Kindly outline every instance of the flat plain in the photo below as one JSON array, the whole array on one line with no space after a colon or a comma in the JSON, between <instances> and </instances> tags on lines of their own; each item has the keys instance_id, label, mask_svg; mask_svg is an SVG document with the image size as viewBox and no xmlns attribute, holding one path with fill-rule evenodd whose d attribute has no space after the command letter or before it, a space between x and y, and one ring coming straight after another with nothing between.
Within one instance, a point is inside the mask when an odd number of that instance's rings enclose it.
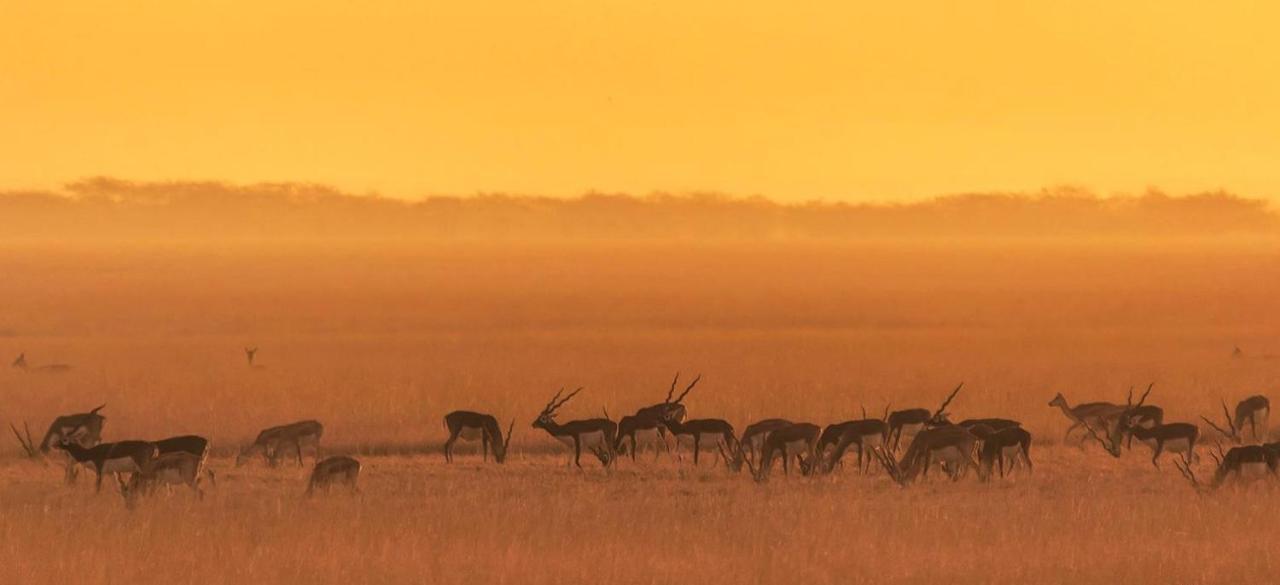
<instances>
[{"instance_id":1,"label":"flat plain","mask_svg":"<svg viewBox=\"0 0 1280 585\"><path fill-rule=\"evenodd\" d=\"M1277 484L1264 482L1199 495L1166 460L1156 470L1141 446L1117 459L1094 447L1062 443L1067 419L1046 404L1059 391L1072 401L1124 401L1127 389L1155 383L1151 398L1175 421L1217 415L1219 402L1259 393L1280 397L1280 248L1273 242L1095 242L667 243L453 244L387 246L7 246L0 253L0 354L74 366L63 375L0 371L0 420L42 432L52 417L105 403L107 441L198 433L212 438L218 481L202 502L179 490L126 510L113 487L63 486L58 466L22 460L13 441L0 458L0 578L9 583L353 583L956 582L1260 582L1276 575ZM820 480L776 474L762 485L709 462L626 460L608 473L586 459L582 471L566 466L565 449L529 424L558 387L587 387L561 414L562 419L626 413L661 399L676 371L704 378L688 399L691 417L724 417L740 429L753 420L776 416L827 424L890 408L933 407L960 381L966 385L949 410L958 418L997 416L1019 419L1034 435L1035 472L992 482L932 480L903 489L878 472L863 476L848 467ZM365 462L361 493L304 498L305 468L233 467L234 452L263 427L305 418L324 421L326 452L354 453ZM516 421L510 461L484 464L471 444L448 466L440 453L445 412L465 407ZM258 369L245 365L244 346L259 346Z\"/></svg>"}]
</instances>

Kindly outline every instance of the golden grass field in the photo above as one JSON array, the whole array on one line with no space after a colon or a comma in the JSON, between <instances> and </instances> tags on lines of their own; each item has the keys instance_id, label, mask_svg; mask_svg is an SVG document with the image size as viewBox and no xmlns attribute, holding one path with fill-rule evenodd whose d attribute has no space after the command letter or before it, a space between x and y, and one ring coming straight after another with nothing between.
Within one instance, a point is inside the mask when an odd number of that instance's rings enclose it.
<instances>
[{"instance_id":1,"label":"golden grass field","mask_svg":"<svg viewBox=\"0 0 1280 585\"><path fill-rule=\"evenodd\" d=\"M1059 391L1073 401L1124 400L1128 387L1156 383L1151 397L1173 422L1217 415L1218 401L1280 390L1280 250L1274 242L1094 242L1063 243L572 243L535 245L426 244L393 249L247 246L0 247L0 356L74 365L64 376L0 371L0 421L43 431L52 417L105 404L107 441L198 433L213 439L218 483L202 502L179 490L126 510L113 485L94 496L91 480L64 487L59 468L23 460L13 440L0 459L0 582L9 583L846 583L1146 583L1268 582L1280 573L1275 549L1280 489L1267 483L1197 495L1168 461L1156 471L1141 446L1120 459L1060 442L1068 421L1046 403ZM705 376L687 400L691 417L721 417L738 426L773 415L825 424L892 407L933 407L960 381L966 385L949 410L958 418L996 416L1020 419L1033 434L1036 472L990 483L934 479L902 489L878 472L863 478L850 468L820 479L776 476L760 485L719 466L625 461L607 473L591 458L583 472L565 467L564 447L529 424L559 386L588 388L564 408L560 419L624 414L661 399L675 371ZM263 427L305 418L324 421L326 452L353 452L365 462L361 492L304 499L306 469L232 466L234 451ZM517 421L509 462L481 464L474 444L459 447L459 462L443 464L443 414L464 407ZM247 368L241 347L258 345L261 370Z\"/></svg>"}]
</instances>

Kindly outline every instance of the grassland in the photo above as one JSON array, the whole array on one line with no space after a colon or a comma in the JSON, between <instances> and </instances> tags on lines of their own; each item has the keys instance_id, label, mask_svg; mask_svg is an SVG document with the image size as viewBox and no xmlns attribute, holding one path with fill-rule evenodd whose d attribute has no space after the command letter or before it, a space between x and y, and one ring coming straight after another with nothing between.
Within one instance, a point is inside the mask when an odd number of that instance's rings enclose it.
<instances>
[{"instance_id":1,"label":"grassland","mask_svg":"<svg viewBox=\"0 0 1280 585\"><path fill-rule=\"evenodd\" d=\"M75 365L65 376L0 372L1 419L42 429L54 415L106 404L108 439L153 438L191 432L212 437L219 482L203 502L178 492L126 511L116 494L60 485L58 469L20 460L14 443L0 459L0 581L16 583L378 583L927 582L1257 582L1276 574L1274 485L1257 485L1198 496L1169 465L1159 472L1138 451L1119 459L1059 442L1066 420L1045 404L1058 391L1073 400L1122 400L1128 387L1155 381L1153 397L1175 421L1215 412L1219 398L1277 392L1280 355L1280 252L1273 243L1005 243L950 244L566 244L513 247L461 244L393 249L273 248L5 247L0 252L0 354ZM705 374L689 401L691 416L724 417L739 426L770 415L828 423L892 407L933 406L960 380L967 384L951 410L958 416L1017 417L1035 436L1036 473L991 485L932 481L903 491L880 474L862 478L848 470L820 480L778 477L760 486L718 467L624 462L614 471L567 469L561 446L528 425L556 387L587 386L564 410L564 418L624 413L661 398L674 371ZM231 467L230 453L264 426L302 418L324 420L329 450L359 453L366 464L362 494L302 499L304 470ZM517 422L511 462L483 465L464 448L464 463L442 464L443 414L458 407L484 410ZM261 346L259 371L246 368L241 347Z\"/></svg>"}]
</instances>

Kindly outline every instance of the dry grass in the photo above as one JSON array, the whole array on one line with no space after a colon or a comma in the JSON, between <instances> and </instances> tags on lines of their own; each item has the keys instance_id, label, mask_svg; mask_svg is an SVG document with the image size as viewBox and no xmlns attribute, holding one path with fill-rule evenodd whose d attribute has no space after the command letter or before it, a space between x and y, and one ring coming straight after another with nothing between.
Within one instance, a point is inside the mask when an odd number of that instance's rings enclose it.
<instances>
[{"instance_id":1,"label":"dry grass","mask_svg":"<svg viewBox=\"0 0 1280 585\"><path fill-rule=\"evenodd\" d=\"M1280 369L1277 314L1280 267L1273 246L1186 248L1087 245L940 248L905 245L673 245L375 250L82 250L12 249L0 252L0 353L76 366L63 377L0 372L1 418L42 428L53 415L106 404L108 439L149 438L191 432L213 437L220 482L202 503L179 491L126 512L117 495L61 486L57 469L21 461L14 443L0 465L0 580L7 582L147 583L548 582L848 582L852 576L898 582L1215 582L1270 579L1275 487L1259 485L1198 497L1171 467L1159 472L1138 454L1119 459L1058 444L1066 422L1045 403L1059 390L1074 400L1123 399L1126 388L1152 381L1171 421L1214 412L1218 398L1273 392ZM689 400L693 416L723 416L739 426L769 415L831 423L884 407L932 406L959 380L967 386L952 408L956 416L1018 417L1035 435L1036 474L993 485L936 481L902 491L880 475L774 480L760 486L718 468L624 463L614 472L567 470L558 445L528 425L549 394L562 385L588 386L563 416L596 416L605 405L616 415L660 398L674 370L706 375ZM308 417L324 420L330 449L364 453L363 495L304 499L301 469L230 468L229 451L266 425ZM472 460L446 467L438 453L444 412L457 408L482 409L517 421L513 460L501 467ZM262 371L246 369L240 347L258 344ZM1230 359L1235 344L1253 357Z\"/></svg>"}]
</instances>

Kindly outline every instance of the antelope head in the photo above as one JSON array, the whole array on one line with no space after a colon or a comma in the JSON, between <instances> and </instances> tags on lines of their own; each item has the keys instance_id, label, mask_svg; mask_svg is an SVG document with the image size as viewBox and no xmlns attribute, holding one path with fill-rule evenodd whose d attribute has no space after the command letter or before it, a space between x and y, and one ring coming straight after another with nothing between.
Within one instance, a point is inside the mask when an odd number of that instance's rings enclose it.
<instances>
[{"instance_id":1,"label":"antelope head","mask_svg":"<svg viewBox=\"0 0 1280 585\"><path fill-rule=\"evenodd\" d=\"M930 426L942 426L950 423L946 409L964 385L962 381L943 402L930 418L929 423Z\"/></svg>"},{"instance_id":2,"label":"antelope head","mask_svg":"<svg viewBox=\"0 0 1280 585\"><path fill-rule=\"evenodd\" d=\"M661 414L662 421L670 421L681 422L686 416L687 411L685 406L683 400L697 384L700 380L701 376L700 374L689 384L679 396L673 399L679 378L678 371L672 382L667 396L662 405Z\"/></svg>"},{"instance_id":3,"label":"antelope head","mask_svg":"<svg viewBox=\"0 0 1280 585\"><path fill-rule=\"evenodd\" d=\"M584 388L580 387L561 400L561 395L565 389L561 388L557 393L547 404L532 424L532 428L539 428L546 429L554 424L555 417L557 410L580 392Z\"/></svg>"}]
</instances>

